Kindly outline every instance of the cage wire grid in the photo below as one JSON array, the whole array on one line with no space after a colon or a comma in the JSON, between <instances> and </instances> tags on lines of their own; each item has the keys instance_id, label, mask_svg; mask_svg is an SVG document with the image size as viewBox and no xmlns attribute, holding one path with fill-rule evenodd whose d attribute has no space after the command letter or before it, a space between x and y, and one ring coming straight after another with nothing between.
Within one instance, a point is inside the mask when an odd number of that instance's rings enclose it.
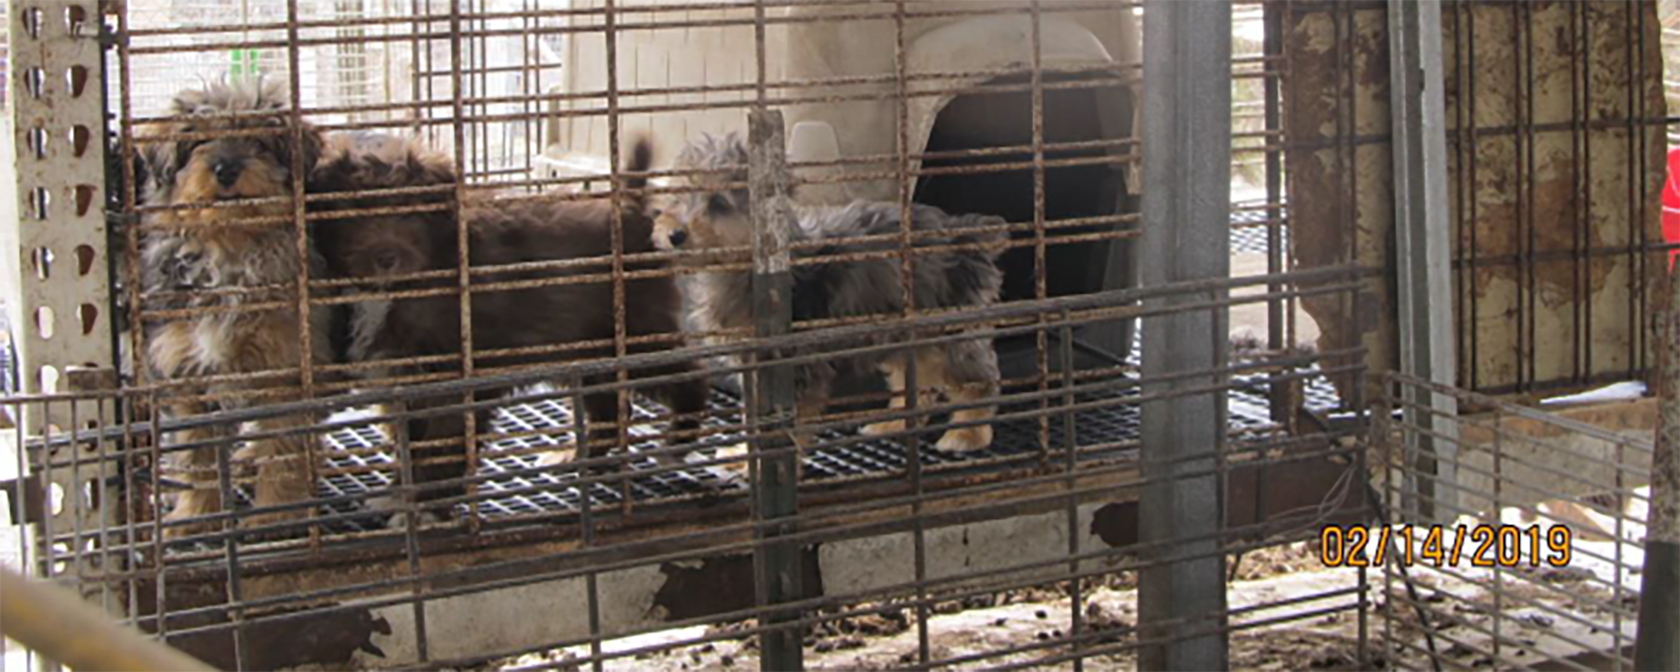
<instances>
[{"instance_id":1,"label":"cage wire grid","mask_svg":"<svg viewBox=\"0 0 1680 672\"><path fill-rule=\"evenodd\" d=\"M232 49L226 70L242 75L297 74L301 106L310 120L330 130L366 128L413 129L438 148L457 157L458 167L473 185L530 171L543 143L544 113L528 100L535 91L547 92L541 73L551 66L541 37L521 38L522 51L494 47L492 35L541 29L543 21L529 3L462 3L467 17L437 15L434 3L414 3L411 8L435 12L422 18L404 17L399 3L297 2L284 7L241 4L233 32L257 47ZM498 456L560 446L574 419L565 400L554 400L502 409L495 429L522 437L488 443L478 457L484 480L471 506L474 522L554 510L582 514L584 542L590 538L589 513L633 501L646 502L703 491L718 475L707 471L685 470L632 478L620 489L593 484L584 497L560 469L532 477L535 455ZM929 441L871 441L839 447L821 445L842 437L825 433L804 464L810 483L903 472L933 478L942 468L992 460L1017 460L1073 440L1064 430L1077 427L1080 445L1125 444L1138 440L1138 410L1118 396L1068 398L1071 403L1103 402L1107 406L1059 418L1052 404L1005 405L1002 413L1039 410L1047 418L995 422L997 442L987 451L956 457L931 449ZM122 117L136 120L165 114L166 100L183 73L212 80L222 69L189 49L228 43L229 5L177 3L150 13L137 9L127 14L126 57L115 64L132 85L109 95L129 101ZM327 441L329 466L319 494L337 503L320 512L324 517L357 512L355 501L394 484L392 452L378 448L390 439L371 427L354 426L332 433ZM1281 273L1290 268L1280 245L1263 244L1282 240L1281 178L1274 168L1266 179L1269 198L1233 217L1233 234L1265 230L1262 239L1245 238L1240 251L1268 255L1270 270ZM1259 437L1279 436L1273 407L1256 375L1240 375L1218 385L1229 392L1232 432ZM179 567L188 573L223 565L230 581L227 607L201 606L187 612L246 611L248 627L259 627L268 616L239 597L241 558L261 559L262 545L225 543ZM1305 407L1315 412L1344 411L1332 387L1307 365L1301 374L1307 378ZM141 550L132 561L164 565L153 585L128 582L126 602L138 605L138 594L156 590L163 612L168 612L162 578L172 561L158 547L153 555ZM313 529L306 547L330 550L336 536L375 530L352 515ZM175 629L174 642L194 635L232 632L235 667L247 667L250 650L237 646L244 629L210 625ZM741 416L739 398L718 390L706 423L725 430ZM1141 339L1133 337L1111 380L1139 382ZM150 471L134 468L116 479L131 487L144 480L160 491L169 486L157 467L155 438ZM1278 78L1278 71L1267 68L1264 55L1238 54L1248 69L1239 76L1256 81ZM392 36L406 30L431 35L458 25L470 33L449 39L417 38L406 52ZM1074 461L1135 459L1134 450L1122 449L1081 456ZM638 400L633 422L663 417L668 410ZM286 22L314 22L300 33L308 46L289 45ZM1048 85L1034 73L1031 89L1037 115ZM79 566L84 550L78 540L48 553L69 553ZM1283 292L1263 301L1292 308L1296 295ZM1066 334L1043 334L1040 348L1054 342L1073 347ZM1278 156L1281 147L1262 145L1238 153ZM656 423L631 428L638 438L662 433ZM134 613L135 621L158 630L167 621ZM421 557L413 530L406 533L411 562ZM145 535L130 526L129 551L137 550ZM602 630L593 623L588 629L598 657ZM242 494L229 487L240 478L222 477L220 487L236 498ZM425 626L419 624L420 659L427 660ZM1048 299L1042 277L1031 301ZM1034 214L1041 236L1046 214L1041 206ZM928 620L927 602L915 607L920 622ZM49 572L70 572L70 566L48 562ZM1035 122L1032 145L1046 145ZM1034 383L1011 387L1013 393L1032 392ZM1012 647L1015 655L1034 652L1036 646ZM126 597L101 591L107 600L124 603ZM299 596L273 595L269 599L285 603ZM1261 138L1274 131L1264 128L1246 133ZM1045 245L1039 244L1037 266L1042 270ZM653 24L672 17L649 12ZM1288 347L1273 336L1269 345L1278 350ZM925 584L929 577L919 568L915 580ZM147 72L168 73L167 78L150 79ZM298 73L286 73L289 61L297 63ZM454 97L454 110L438 102ZM73 540L84 537L81 529L69 532ZM1037 383L1039 393L1056 388ZM1030 8L1036 25L1039 6ZM1075 596L1081 574L1075 569ZM563 185L531 184L538 189Z\"/></svg>"},{"instance_id":2,"label":"cage wire grid","mask_svg":"<svg viewBox=\"0 0 1680 672\"><path fill-rule=\"evenodd\" d=\"M130 31L152 40L154 32L166 39L160 44L147 43L147 49L167 49L177 47L184 43L214 43L219 36L207 30L218 27L224 32L229 27L220 23L227 19L200 6L188 3L167 5L168 12L160 7L148 11L134 10L130 12ZM323 72L331 77L306 77L312 84L303 89L304 107L318 106L331 107L355 105L360 98L343 99L336 96L351 85L336 83L334 77L365 83L370 80L365 68L348 75L330 68L323 70L319 64L332 61L338 55L330 50L347 47L335 39L324 45L299 49L299 67L306 72ZM296 8L299 21L316 21L322 24L355 17L353 10L359 9L362 18L368 19L388 33L396 23L376 20L389 17L391 3L340 3L297 3ZM438 73L428 70L426 62L435 60L439 49L434 40L427 39L427 47L416 47L408 63L392 63L394 55L400 59L402 50L385 46L381 52L387 71L410 71L414 83L413 93L424 99L433 99L440 93L433 83ZM151 58L178 59L174 51L133 56L133 71L143 74L131 88L130 117L162 110L164 91L149 83L143 75L149 70L161 72L166 69L150 67ZM1241 208L1233 218L1233 231L1244 251L1266 251L1281 259L1281 251L1270 250L1253 235L1264 227L1276 230L1282 222L1273 223L1253 206ZM242 3L240 21L232 26L248 39L260 41L273 39L281 33L274 25L277 16L275 7L253 9L249 3ZM249 69L284 67L286 61L277 58L278 48L259 49L259 55L234 53L235 65ZM1247 406L1239 400L1237 414L1239 427L1259 424L1265 403L1250 399ZM863 460L851 465L843 458L826 468L827 455L814 462L819 469L837 473L856 473L862 464L873 462L878 466L895 461ZM503 65L486 62L473 62L473 54L465 53L467 63L463 83L469 85L476 80L473 76L504 69ZM543 417L541 423L552 430L566 420L564 415L544 415L529 408L519 413L502 416L503 424L516 417ZM503 17L499 19L482 19L468 22L476 31L489 32L505 31L513 19ZM475 8L486 16L513 13L514 5L507 3L491 3L480 7L462 6L470 14ZM1325 397L1334 394L1320 381L1310 387L1319 409L1333 406ZM365 440L357 441L358 432L336 435L333 442L337 447L358 446L365 448ZM435 29L445 20L435 15L413 20L413 30ZM466 89L462 93L468 98L485 97L494 98L510 89L504 88L495 92ZM352 122L345 114L329 113L321 116L320 123L327 124ZM402 88L387 81L383 89L392 102L399 102ZM1107 424L1120 428L1135 424L1135 419L1109 419ZM478 121L463 124L474 132L487 132ZM486 38L472 39L462 40L463 48L475 44L482 45ZM174 30L158 28L172 21L184 24ZM1255 21L1257 15L1251 13L1239 19L1239 23ZM390 456L377 455L368 457L375 463L384 462ZM1131 438L1126 431L1116 431L1114 439ZM541 73L544 63L523 66ZM380 113L393 116L401 112L393 107ZM1239 54L1238 59L1254 59L1252 54ZM1262 153L1276 153L1276 149L1259 148ZM491 110L479 107L479 114L491 114ZM563 414L564 403L552 407ZM526 422L525 432L538 429ZM1136 366L1135 349L1129 365ZM343 28L338 28L337 38L345 35ZM343 481L344 487L351 487L352 479ZM204 33L195 32L194 27L207 29ZM436 105L427 107L427 111L438 109ZM352 465L361 458L349 458ZM1278 302L1293 302L1292 297ZM688 479L700 483L703 478ZM428 3L424 8L437 9ZM1005 455L1012 450L1000 449ZM529 58L532 52L528 51L523 55ZM528 165L530 156L523 158ZM175 60L166 60L171 66Z\"/></svg>"},{"instance_id":3,"label":"cage wire grid","mask_svg":"<svg viewBox=\"0 0 1680 672\"><path fill-rule=\"evenodd\" d=\"M549 100L533 100L552 91L547 76L563 68L558 55L569 49L566 39L599 27L567 23L568 12L584 10L579 2L562 9L542 8L531 2L459 2L463 15L450 15L440 2L297 2L290 4L242 2L235 20L231 3L129 3L127 48L144 51L116 64L133 83L128 90L107 92L112 98L132 100L124 118L144 118L160 115L182 72L209 79L225 71L284 73L294 55L298 64L302 106L308 119L341 131L360 128L411 129L438 148L457 157L457 167L474 187L505 179L539 191L568 187L569 183L528 178L552 143ZM538 457L525 453L561 446L574 423L568 402L552 400L501 409L493 429L521 437L501 440L491 437L478 456L483 479L471 505L471 521L488 521L554 511L576 514L584 547L597 543L612 551L614 542L599 542L594 535L606 534L591 525L589 516L633 502L642 503L703 492L721 479L710 470L676 470L653 475L634 475L622 487L588 486L587 496L579 492L563 468L531 476ZM1045 420L1034 419L996 422L997 442L987 451L959 457L941 454L927 440L941 423L935 420L917 442L874 440L840 446L828 445L847 436L826 432L806 459L804 476L817 485L873 474L905 474L914 484L913 511L927 505L924 478L933 480L942 470L991 459L1019 459L1072 440L1063 428L1077 428L1080 444L1124 443L1138 439L1139 414L1135 407L1124 403L1074 414L1056 411L1056 405L1032 403L1023 409L1043 411ZM69 509L78 515L97 508L99 531L85 530L83 517L77 516L74 530L44 528L47 547L46 573L82 577L84 589L111 604L141 605L140 594L154 591L161 612L170 612L164 578L170 571L168 557L134 523L149 519L143 513L117 531L109 528L117 509L139 509L121 498L100 497L95 504L75 496ZM915 662L1054 664L1122 652L1149 646L1137 632L1109 633L1079 628L1082 584L1112 570L1095 571L1090 561L1115 559L1124 551L1110 548L1080 549L1080 535L1069 533L1070 547L1045 563L1057 569L1024 579L999 579L997 574L972 576L990 590L1063 582L1069 586L1074 631L1060 641L1012 643L967 656L932 651L923 633ZM1238 140L1259 142L1236 150L1236 155L1261 155L1265 196L1261 201L1233 209L1231 241L1234 251L1266 255L1269 272L1289 272L1281 167L1284 144L1278 115L1278 84L1288 70L1279 54L1238 52L1238 80L1268 85L1257 130L1237 131ZM251 628L270 627L285 620L263 609L310 599L307 589L255 597L241 596L242 563L262 554L261 544L229 543L193 554L192 566L168 579L174 583L196 580L216 591L226 591L208 603L184 607L190 617L224 614L234 623L189 624L184 635L171 625L177 643L202 635L230 637L234 641L232 667L251 667L247 656L260 655L247 635ZM390 439L371 426L350 426L327 437L328 474L320 485L320 496L336 501L322 515L345 514L327 525L316 525L303 547L310 553L330 552L337 537L372 531L377 527L357 517L358 501L401 480L390 473L394 455L379 447ZM912 526L916 560L911 582L888 590L836 594L803 603L793 615L761 605L729 613L738 618L757 618L757 624L740 632L766 637L815 623L845 618L820 612L883 594L905 600L924 634L936 598L964 594L954 583L935 579L924 555L929 543L927 521L913 514L905 524ZM1225 450L1242 443L1238 436L1271 436L1282 442L1323 440L1324 430L1308 430L1304 437L1281 436L1272 399L1261 390L1261 377L1240 373L1216 384L1227 396L1232 446L1220 445ZM580 660L587 662L628 657L626 652L603 653L602 645L609 632L601 623L601 594L595 589L608 570L588 566L534 579L587 579L588 623L579 631L498 649L454 656L461 660L544 647L585 646L588 650ZM657 29L661 23L687 21L701 26L734 13L737 26L757 29L760 47L766 38L763 14L743 22L739 17L763 6L703 6L684 11L681 19L653 6L625 5L613 10L607 2L607 22L647 23L637 30ZM395 608L412 608L420 662L440 663L452 659L448 651L427 654L426 603L493 589L470 586L442 596L414 595L382 598ZM107 441L97 441L94 481L112 488L127 486L133 493L144 479L154 488L166 487L157 469L131 468L121 474L103 474L108 464ZM760 62L756 82L716 92L718 98L736 108L767 107L770 88L798 88L772 80ZM1303 395L1305 409L1324 417L1347 410L1331 385L1308 364L1301 375L1308 379ZM706 424L723 432L718 442L726 442L742 422L741 400L731 392L715 390ZM641 440L667 432L654 420L668 415L669 410L637 399L631 424L633 449L655 445ZM246 42L265 46L230 51L226 67L168 49L228 44L230 31ZM402 532L411 585L444 577L419 568L425 549L414 530ZM1120 449L1086 456L1067 451L1068 489L1074 489L1084 461L1135 459L1134 451ZM903 29L907 11L927 10L925 3L898 3L881 6L894 11L876 12L867 19ZM1231 540L1254 529L1223 530L1221 542L1212 555L1282 543L1285 539L1265 538L1245 545ZM1113 377L1137 381L1142 339L1133 337L1129 353L1120 359ZM47 458L43 479L68 475L71 481L85 480L82 461L57 462ZM1012 8L1015 15L1031 16L1035 31L1057 13L1049 9L1057 3L1035 3ZM1044 96L1051 87L1040 68L1030 68L1034 113L1042 113ZM1039 333L1039 361L1052 359L1050 346L1072 348L1072 341L1046 330ZM1046 141L1041 123L1033 124L1033 170L1044 173ZM1177 639L1212 632L1222 635L1240 626L1199 623L1167 637ZM125 574L113 579L89 568L88 561L150 574L144 581ZM1277 292L1261 300L1294 315L1296 291ZM1279 328L1268 334L1268 350L1289 350L1294 333ZM289 44L286 24L294 19L318 24L300 32L308 45ZM376 593L401 587L392 581L346 587L343 594ZM1273 620L1241 624L1248 628L1283 624L1317 615L1287 612ZM1077 529L1082 517L1076 495L1065 495L1069 530ZM171 619L135 612L129 618L154 632ZM904 77L916 73L906 69L901 45L896 59L900 104L906 91ZM1358 588L1324 592L1318 599L1364 595L1363 573ZM467 33L449 38L402 38L405 34L434 36L458 23ZM609 102L605 114L614 133L622 135L620 112ZM1009 391L1055 391L1047 377ZM1363 600L1339 601L1325 608L1333 612L1362 609ZM1042 204L1035 204L1034 227L1042 237L1047 218ZM908 172L909 152L901 147L897 154L899 180ZM684 106L678 93L645 94L664 97L674 113ZM619 624L615 633L650 631L667 625L642 623L626 630ZM814 21L843 21L856 3L839 3L834 6L843 15ZM324 617L345 611L344 605L311 609L310 614ZM665 650L707 640L705 636L655 646ZM566 110L576 117L590 116L589 100ZM758 539L755 557L779 547L774 542ZM1334 442L1324 451L1345 453L1357 465L1355 452ZM1026 304L1049 300L1043 281ZM1126 572L1163 563L1158 559L1123 566ZM90 537L115 542L104 548L83 544ZM1358 298L1344 287L1327 293L1340 293L1350 305ZM723 617L707 613L684 622L709 622ZM592 176L596 181L612 182L616 169ZM1237 18L1251 22L1258 20L1253 9L1244 9ZM1073 403L1124 400L1098 397L1065 400ZM1250 607L1246 614L1289 605L1272 604ZM1290 285L1289 275L1277 275L1267 284ZM1350 19L1349 9L1332 8L1339 20ZM632 459L631 469L646 471L652 465ZM800 539L823 540L821 531L807 532ZM1257 514L1258 532L1266 532L1265 514ZM655 125L662 110L644 114ZM1219 479L1235 468L1219 464ZM775 521L753 520L754 526L772 526ZM226 477L219 484L228 490L235 478ZM571 137L595 137L570 128ZM1035 187L1036 196L1045 196L1042 180ZM477 575L466 572L448 578L467 579ZM1123 156L1109 162L1121 164L1133 157ZM754 586L754 593L763 597L764 586ZM1366 654L1361 630L1360 657ZM1360 206L1353 204L1350 209L1355 219ZM807 520L794 515L789 525ZM148 557L143 544L158 552ZM208 535L221 541L233 535ZM127 461L124 467L139 467L138 462ZM147 72L168 73L151 78ZM615 31L606 31L609 44ZM160 530L153 521L147 530ZM439 104L453 98L455 105ZM1001 411L1019 410L1007 405Z\"/></svg>"},{"instance_id":4,"label":"cage wire grid","mask_svg":"<svg viewBox=\"0 0 1680 672\"><path fill-rule=\"evenodd\" d=\"M1634 487L1648 478L1653 448L1652 438L1639 432L1606 430L1468 391L1436 385L1401 374L1388 374L1379 406L1390 421L1373 424L1377 458L1372 465L1387 517L1389 552L1420 558L1411 563L1389 562L1381 567L1380 637L1396 669L1461 669L1465 668L1632 669L1645 532L1651 494L1650 487ZM1408 528L1427 532L1442 523L1466 538L1464 562L1431 561L1429 534L1404 535ZM1492 413L1448 418L1401 397L1411 390L1447 395L1461 404L1485 405ZM1456 482L1448 482L1422 466L1425 459L1436 459L1457 469ZM1429 458L1415 448L1424 436L1442 446ZM1460 552L1455 540L1432 548L1449 559Z\"/></svg>"}]
</instances>

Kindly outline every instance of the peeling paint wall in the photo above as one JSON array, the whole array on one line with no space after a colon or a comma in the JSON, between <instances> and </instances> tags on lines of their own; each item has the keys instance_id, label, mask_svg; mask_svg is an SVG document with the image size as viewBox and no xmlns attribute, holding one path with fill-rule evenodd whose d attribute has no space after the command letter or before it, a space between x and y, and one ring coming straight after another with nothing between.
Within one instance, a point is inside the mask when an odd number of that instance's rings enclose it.
<instances>
[{"instance_id":1,"label":"peeling paint wall","mask_svg":"<svg viewBox=\"0 0 1680 672\"><path fill-rule=\"evenodd\" d=\"M1666 106L1662 97L1660 35L1654 3L1591 2L1449 3L1443 8L1451 206L1454 232L1455 312L1460 385L1495 394L1576 386L1643 375L1650 365L1648 313L1662 287L1660 257L1644 247L1658 243ZM1396 367L1388 54L1385 7L1381 3L1293 6L1286 20L1285 102L1292 259L1301 268L1356 262L1387 271L1358 302L1339 296L1306 299L1303 307L1323 326L1322 350L1365 345L1372 369Z\"/></svg>"}]
</instances>

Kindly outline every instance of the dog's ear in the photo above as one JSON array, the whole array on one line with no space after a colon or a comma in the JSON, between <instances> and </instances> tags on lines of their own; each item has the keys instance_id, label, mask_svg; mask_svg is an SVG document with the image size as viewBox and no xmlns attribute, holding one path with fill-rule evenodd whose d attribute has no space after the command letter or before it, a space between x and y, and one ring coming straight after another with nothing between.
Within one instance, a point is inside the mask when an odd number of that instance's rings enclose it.
<instances>
[{"instance_id":1,"label":"dog's ear","mask_svg":"<svg viewBox=\"0 0 1680 672\"><path fill-rule=\"evenodd\" d=\"M144 151L137 150L133 153L132 168L133 179L135 182L135 192L138 194L145 194L144 188L149 178L148 167Z\"/></svg>"},{"instance_id":2,"label":"dog's ear","mask_svg":"<svg viewBox=\"0 0 1680 672\"><path fill-rule=\"evenodd\" d=\"M288 80L275 76L260 75L255 85L256 96L255 107L260 110L269 111L287 110L290 106L290 89Z\"/></svg>"},{"instance_id":3,"label":"dog's ear","mask_svg":"<svg viewBox=\"0 0 1680 672\"><path fill-rule=\"evenodd\" d=\"M179 92L172 98L172 114L179 116L186 115L201 114L208 105L209 97L209 90L188 89Z\"/></svg>"},{"instance_id":4,"label":"dog's ear","mask_svg":"<svg viewBox=\"0 0 1680 672\"><path fill-rule=\"evenodd\" d=\"M433 186L447 184L453 184L456 180L453 158L443 153L428 151L417 143L411 141L406 148L408 152L409 168L416 186Z\"/></svg>"},{"instance_id":5,"label":"dog's ear","mask_svg":"<svg viewBox=\"0 0 1680 672\"><path fill-rule=\"evenodd\" d=\"M311 124L302 121L301 145L302 161L303 171L306 176L321 162L325 145L325 139L320 131Z\"/></svg>"},{"instance_id":6,"label":"dog's ear","mask_svg":"<svg viewBox=\"0 0 1680 672\"><path fill-rule=\"evenodd\" d=\"M135 155L136 167L136 176L142 186L148 178L160 189L173 184L174 176L186 161L186 143L177 140L146 143L138 146Z\"/></svg>"}]
</instances>

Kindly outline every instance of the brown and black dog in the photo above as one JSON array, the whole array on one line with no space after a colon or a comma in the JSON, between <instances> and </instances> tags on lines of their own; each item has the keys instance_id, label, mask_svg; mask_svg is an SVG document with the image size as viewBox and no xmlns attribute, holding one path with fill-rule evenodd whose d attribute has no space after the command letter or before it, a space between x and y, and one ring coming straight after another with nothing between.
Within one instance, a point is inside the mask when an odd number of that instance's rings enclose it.
<instances>
[{"instance_id":1,"label":"brown and black dog","mask_svg":"<svg viewBox=\"0 0 1680 672\"><path fill-rule=\"evenodd\" d=\"M187 417L254 402L251 394L261 391L264 404L296 399L300 365L308 358L327 364L330 310L312 311L305 327L296 308L296 284L306 267L319 273L319 259L300 251L294 221L296 168L311 169L320 155L321 135L311 126L293 127L289 94L280 79L257 82L223 83L180 92L172 101L172 120L143 135L137 154L142 200L147 206L171 206L143 213L138 268L144 306L147 310L200 308L206 311L143 320L143 358L152 375L165 381L201 378L206 381L181 388L179 398L160 401L168 416ZM261 508L300 502L313 495L312 470L304 461L312 437L302 431L316 419L307 414L256 422L266 437L251 441L238 455L257 463L254 503ZM200 519L223 509L218 480L216 439L233 435L239 427L229 424L174 432L165 437L173 444L198 446L170 456L189 489L178 497L168 520L190 522L165 528L166 536L177 537L210 529L218 524ZM304 517L308 511L298 508L248 517L245 524L256 525ZM310 353L303 349L305 331L312 336ZM280 304L279 308L251 309L260 303Z\"/></svg>"},{"instance_id":2,"label":"brown and black dog","mask_svg":"<svg viewBox=\"0 0 1680 672\"><path fill-rule=\"evenodd\" d=\"M610 199L504 198L474 193L457 207L468 229L468 263L474 268L593 259L590 263L474 273L474 283L499 284L606 275L611 267L614 218ZM472 291L470 302L474 370L613 356L615 332L614 289L608 278L570 283ZM317 222L313 235L332 276L373 279L375 288L386 291L458 286L459 240L452 207L424 213L360 214ZM348 328L339 330L339 357L352 362L371 362L431 355L460 355L462 344L460 297L453 293L415 298L356 302ZM350 142L323 161L311 181L317 193L453 185L457 179L449 158L414 143L388 138ZM680 334L681 295L672 276L625 279L623 327L626 338ZM464 476L462 414L446 414L408 423L410 440L449 444L416 461L415 483L446 481ZM699 377L650 389L676 414L668 440L694 436L707 402L709 384ZM616 443L619 406L616 393L590 394L583 400L589 446L578 457L597 457ZM625 181L636 193L622 198L621 250L628 255L651 252L653 223L642 195L644 177ZM371 209L420 204L452 204L454 189L395 195L361 195L321 204L323 209ZM458 357L420 366L398 364L397 374L460 371ZM416 500L426 501L461 495L463 487L451 484L422 489ZM645 174L652 156L646 141L637 144L627 170ZM697 371L696 363L633 372L633 378ZM493 352L587 343L591 346L536 354L497 355ZM667 349L678 345L669 339L630 345L632 353ZM652 270L661 264L625 263L628 271ZM488 430L489 412L479 412L474 426ZM443 269L453 272L415 279L403 277ZM609 375L583 384L611 383Z\"/></svg>"}]
</instances>

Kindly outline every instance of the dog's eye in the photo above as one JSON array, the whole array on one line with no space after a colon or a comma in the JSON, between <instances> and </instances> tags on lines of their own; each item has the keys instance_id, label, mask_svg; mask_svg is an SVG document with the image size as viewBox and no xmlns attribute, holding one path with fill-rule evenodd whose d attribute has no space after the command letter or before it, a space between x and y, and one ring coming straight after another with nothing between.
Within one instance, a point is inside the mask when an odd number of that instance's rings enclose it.
<instances>
[{"instance_id":1,"label":"dog's eye","mask_svg":"<svg viewBox=\"0 0 1680 672\"><path fill-rule=\"evenodd\" d=\"M710 213L715 214L721 214L726 213L733 209L733 205L727 197L721 194L712 194L707 201L707 208Z\"/></svg>"}]
</instances>

